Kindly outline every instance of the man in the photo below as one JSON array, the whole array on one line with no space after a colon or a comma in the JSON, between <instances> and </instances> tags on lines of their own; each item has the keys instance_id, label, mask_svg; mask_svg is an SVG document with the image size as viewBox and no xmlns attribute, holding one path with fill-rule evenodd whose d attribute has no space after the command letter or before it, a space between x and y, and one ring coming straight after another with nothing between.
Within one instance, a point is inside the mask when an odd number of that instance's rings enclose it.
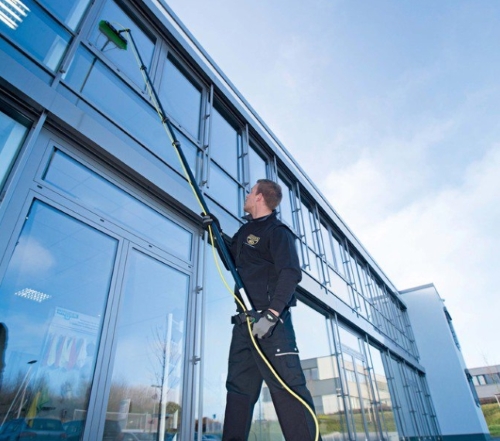
<instances>
[{"instance_id":1,"label":"man","mask_svg":"<svg viewBox=\"0 0 500 441\"><path fill-rule=\"evenodd\" d=\"M301 279L301 272L292 232L277 218L275 210L281 201L282 193L279 185L267 179L260 179L247 196L244 207L247 221L227 244L244 285L246 292L256 311L252 331L261 349L283 381L313 409L312 398L307 388L299 357L289 308L296 305L295 290ZM249 334L245 314L238 314L232 318L233 330L229 355L228 374L226 383L227 397L222 441L247 441L250 430L254 406L259 397L263 380L267 384L286 441L305 441L314 440L316 431L313 417L304 405L281 385L257 352ZM204 217L205 226L216 219L209 215Z\"/></svg>"}]
</instances>

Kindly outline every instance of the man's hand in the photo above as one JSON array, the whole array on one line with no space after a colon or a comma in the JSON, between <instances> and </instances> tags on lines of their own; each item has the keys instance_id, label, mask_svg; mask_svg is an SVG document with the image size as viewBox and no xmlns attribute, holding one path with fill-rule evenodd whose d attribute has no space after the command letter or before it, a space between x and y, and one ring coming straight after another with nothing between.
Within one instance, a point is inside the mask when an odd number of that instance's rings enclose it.
<instances>
[{"instance_id":1,"label":"man's hand","mask_svg":"<svg viewBox=\"0 0 500 441\"><path fill-rule=\"evenodd\" d=\"M252 329L252 334L258 338L261 339L267 338L271 336L274 330L274 328L278 322L279 318L276 314L269 310L265 310L260 316L257 321L253 324Z\"/></svg>"},{"instance_id":2,"label":"man's hand","mask_svg":"<svg viewBox=\"0 0 500 441\"><path fill-rule=\"evenodd\" d=\"M214 222L217 227L220 233L221 232L222 232L220 225L220 223L216 216L211 213L206 214L202 212L201 217L202 217L203 229L207 231L208 231L210 225L211 226Z\"/></svg>"}]
</instances>

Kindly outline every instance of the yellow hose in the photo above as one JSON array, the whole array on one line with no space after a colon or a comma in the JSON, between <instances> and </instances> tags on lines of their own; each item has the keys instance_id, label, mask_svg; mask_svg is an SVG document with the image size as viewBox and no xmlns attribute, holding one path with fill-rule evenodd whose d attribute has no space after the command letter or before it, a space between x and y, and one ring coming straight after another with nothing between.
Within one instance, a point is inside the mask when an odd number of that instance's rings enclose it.
<instances>
[{"instance_id":1,"label":"yellow hose","mask_svg":"<svg viewBox=\"0 0 500 441\"><path fill-rule=\"evenodd\" d=\"M162 124L175 150L185 176L196 199L201 209L203 215L207 214L191 180L180 155L178 150L175 145L175 141L167 125L164 120L165 115L162 114L161 107L157 101L155 94L152 91L152 87L144 70L141 65L140 58L134 43L132 46L134 55L139 66L149 95ZM265 355L261 350L252 332L252 322L248 314L246 320L249 334L256 350L271 372L282 386L287 391L302 404L303 404L312 416L315 424L315 441L318 441L319 435L319 424L315 413L306 401L292 390L284 381L275 370ZM248 312L244 303L235 295L234 290L230 287L223 274L216 251L216 248L211 225L208 229L214 260L220 277L224 285L238 303L244 312ZM131 33L129 29L123 29L123 32Z\"/></svg>"}]
</instances>

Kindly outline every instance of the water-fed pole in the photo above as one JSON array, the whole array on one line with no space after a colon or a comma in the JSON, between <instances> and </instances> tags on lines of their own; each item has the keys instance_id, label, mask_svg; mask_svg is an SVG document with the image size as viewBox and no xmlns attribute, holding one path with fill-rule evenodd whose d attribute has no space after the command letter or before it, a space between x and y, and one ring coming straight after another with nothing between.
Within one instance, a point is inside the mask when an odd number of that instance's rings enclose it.
<instances>
[{"instance_id":1,"label":"water-fed pole","mask_svg":"<svg viewBox=\"0 0 500 441\"><path fill-rule=\"evenodd\" d=\"M172 145L176 150L188 179L190 185L195 193L197 199L201 206L204 215L210 215L209 210L204 197L198 185L181 147L181 143L177 138L173 129L172 124L165 112L158 95L151 81L147 68L144 64L136 45L130 29L117 30L114 26L107 21L103 20L99 22L99 28L102 33L120 49L126 50L128 44L127 40L122 34L127 33L130 38L131 45L146 83L152 94L152 98L155 102L161 122L167 130L167 132L171 140ZM222 236L220 228L215 221L210 224L210 226L222 258L226 266L230 271L234 279L244 312L250 311L254 309L252 304L246 293L242 280L237 270L231 255Z\"/></svg>"}]
</instances>

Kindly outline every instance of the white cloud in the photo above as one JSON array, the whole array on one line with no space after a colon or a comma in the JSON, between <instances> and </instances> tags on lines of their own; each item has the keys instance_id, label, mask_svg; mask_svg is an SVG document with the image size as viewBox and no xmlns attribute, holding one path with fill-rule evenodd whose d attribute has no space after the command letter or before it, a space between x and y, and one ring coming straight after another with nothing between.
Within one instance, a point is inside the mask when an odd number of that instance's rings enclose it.
<instances>
[{"instance_id":1,"label":"white cloud","mask_svg":"<svg viewBox=\"0 0 500 441\"><path fill-rule=\"evenodd\" d=\"M11 264L21 273L25 275L35 275L39 276L44 274L55 264L55 260L51 252L47 249L35 239L31 238L27 238L26 240L19 243L16 248Z\"/></svg>"},{"instance_id":2,"label":"white cloud","mask_svg":"<svg viewBox=\"0 0 500 441\"><path fill-rule=\"evenodd\" d=\"M351 189L348 196L338 200L341 205L340 215L344 210L348 219L364 219L354 231L372 255L400 290L433 282L445 300L451 314L468 363L472 367L485 364L485 356L489 363L499 362L497 353L491 353L492 341L491 325L496 322L500 304L496 280L500 264L498 227L500 218L500 145L495 145L478 161L471 164L465 173L463 182L459 187L445 189L435 194L429 193L381 219L375 207L379 203L383 203L388 186L388 181L379 170L375 161L361 160L352 168ZM369 201L364 205L353 206L352 200ZM376 199L370 204L369 197Z\"/></svg>"}]
</instances>

